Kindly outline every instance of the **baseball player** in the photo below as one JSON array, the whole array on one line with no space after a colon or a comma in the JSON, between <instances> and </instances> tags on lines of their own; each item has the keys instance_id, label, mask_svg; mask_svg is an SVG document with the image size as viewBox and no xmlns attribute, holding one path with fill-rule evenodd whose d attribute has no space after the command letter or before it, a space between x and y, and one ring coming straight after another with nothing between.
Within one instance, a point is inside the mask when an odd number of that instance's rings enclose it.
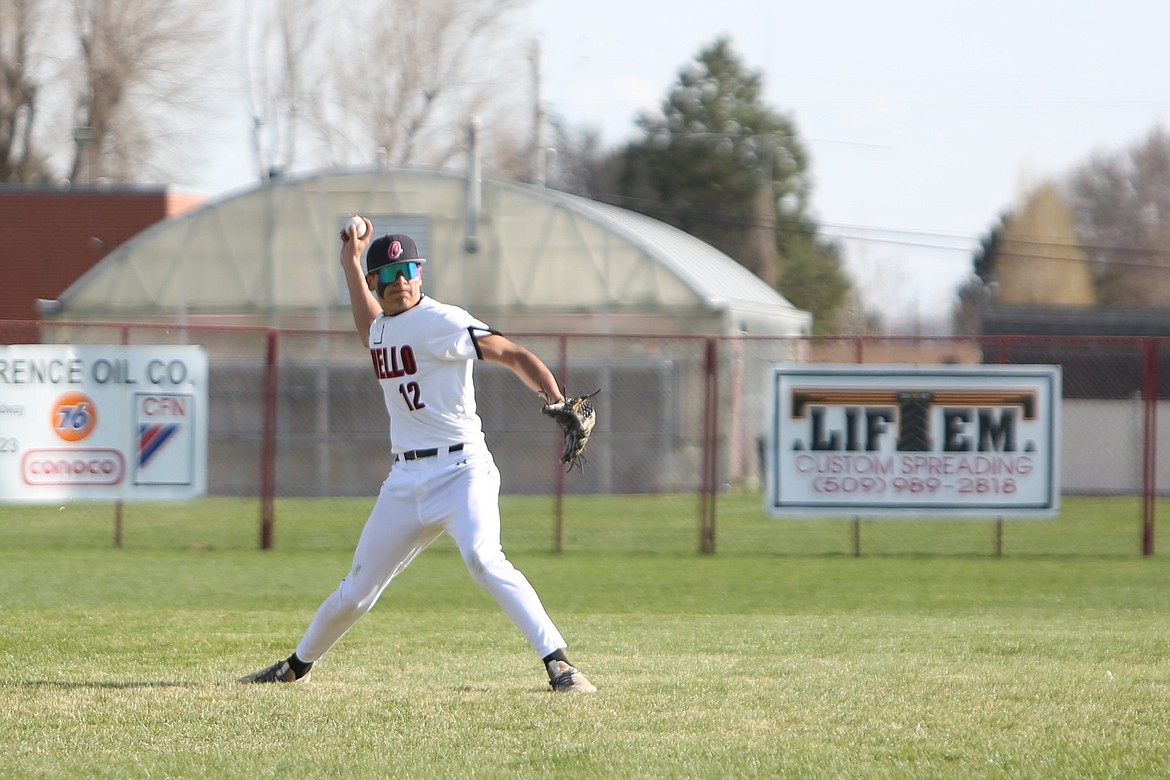
<instances>
[{"instance_id":1,"label":"baseball player","mask_svg":"<svg viewBox=\"0 0 1170 780\"><path fill-rule=\"evenodd\" d=\"M553 691L593 693L596 689L565 655L566 644L528 580L506 559L501 544L499 503L500 475L485 442L474 393L472 364L479 358L507 366L549 406L565 400L550 370L541 360L462 309L436 301L421 292L423 263L411 236L388 234L371 241L372 225L364 217L365 230L343 230L340 258L348 285L355 328L370 350L374 373L382 387L390 420L393 464L358 540L350 572L319 608L292 655L237 681L241 683L308 682L313 666L379 598L390 582L445 530L452 537L474 581L485 589L515 624L540 657ZM367 270L362 274L361 255L367 249Z\"/></svg>"}]
</instances>

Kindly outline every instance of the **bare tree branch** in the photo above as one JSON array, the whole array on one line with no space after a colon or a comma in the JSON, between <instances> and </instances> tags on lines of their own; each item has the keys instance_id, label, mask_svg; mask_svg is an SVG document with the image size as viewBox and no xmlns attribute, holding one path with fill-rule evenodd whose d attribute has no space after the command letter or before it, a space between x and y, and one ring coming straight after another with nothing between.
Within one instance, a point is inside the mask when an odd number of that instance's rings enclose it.
<instances>
[{"instance_id":1,"label":"bare tree branch","mask_svg":"<svg viewBox=\"0 0 1170 780\"><path fill-rule=\"evenodd\" d=\"M200 74L206 76L209 62L199 56L208 46L219 22L217 3L207 0L73 0L74 18L79 49L78 86L74 116L78 142L70 177L75 181L102 177L114 180L136 180L144 167L148 169L167 134L159 130L198 100Z\"/></svg>"},{"instance_id":2,"label":"bare tree branch","mask_svg":"<svg viewBox=\"0 0 1170 780\"><path fill-rule=\"evenodd\" d=\"M370 163L377 161L447 163L466 150L466 124L473 115L481 119L485 165L496 151L509 167L528 138L529 111L516 109L528 98L527 43L516 15L530 0L0 0L0 181L43 181L67 175L73 182L165 179L191 165L208 130L208 96L215 94L219 112L230 111L232 96L241 96L252 124L239 130L251 135L259 177L308 165ZM246 92L227 90L216 69L233 66L232 52L243 52ZM226 25L229 6L244 23L242 29Z\"/></svg>"},{"instance_id":3,"label":"bare tree branch","mask_svg":"<svg viewBox=\"0 0 1170 780\"><path fill-rule=\"evenodd\" d=\"M40 93L36 72L44 58L35 52L36 42L41 36L51 9L47 3L30 0L8 0L0 5L0 182L29 182L48 178L47 166L34 147L34 129Z\"/></svg>"},{"instance_id":4,"label":"bare tree branch","mask_svg":"<svg viewBox=\"0 0 1170 780\"><path fill-rule=\"evenodd\" d=\"M492 114L492 106L508 101L509 94L523 79L519 77L528 50L512 33L516 12L527 5L530 0L378 0L360 23L369 34L350 39L332 55L331 82L336 101L324 126L332 127L333 136L321 140L328 147L348 146L369 162L374 157L384 162L445 164L464 147L464 127L472 114Z\"/></svg>"},{"instance_id":5,"label":"bare tree branch","mask_svg":"<svg viewBox=\"0 0 1170 780\"><path fill-rule=\"evenodd\" d=\"M316 116L321 113L319 84L309 81L321 68L320 42L324 37L321 32L330 28L326 22L328 10L325 0L273 0L271 5L259 8L255 18L248 18L245 48L247 59L247 88L250 111L253 118L253 147L261 177L266 178L274 172L296 167L301 145Z\"/></svg>"},{"instance_id":6,"label":"bare tree branch","mask_svg":"<svg viewBox=\"0 0 1170 780\"><path fill-rule=\"evenodd\" d=\"M1170 299L1170 132L1156 126L1148 135L1126 150L1114 153L1098 153L1074 171L1068 182L1069 202L1076 219L1078 235L1091 260L1099 299L1102 304L1117 306L1166 306Z\"/></svg>"}]
</instances>

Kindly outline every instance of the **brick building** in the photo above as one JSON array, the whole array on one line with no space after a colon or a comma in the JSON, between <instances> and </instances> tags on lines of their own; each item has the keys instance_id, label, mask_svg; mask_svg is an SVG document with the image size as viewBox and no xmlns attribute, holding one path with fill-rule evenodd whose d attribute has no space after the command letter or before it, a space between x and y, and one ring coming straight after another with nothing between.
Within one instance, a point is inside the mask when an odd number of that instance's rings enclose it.
<instances>
[{"instance_id":1,"label":"brick building","mask_svg":"<svg viewBox=\"0 0 1170 780\"><path fill-rule=\"evenodd\" d=\"M37 299L55 299L69 286L110 252L136 234L165 219L179 215L203 203L203 196L173 192L164 187L118 186L64 188L1 186L0 194L0 320L34 321L40 319ZM4 331L8 342L37 341L37 327L31 324Z\"/></svg>"}]
</instances>

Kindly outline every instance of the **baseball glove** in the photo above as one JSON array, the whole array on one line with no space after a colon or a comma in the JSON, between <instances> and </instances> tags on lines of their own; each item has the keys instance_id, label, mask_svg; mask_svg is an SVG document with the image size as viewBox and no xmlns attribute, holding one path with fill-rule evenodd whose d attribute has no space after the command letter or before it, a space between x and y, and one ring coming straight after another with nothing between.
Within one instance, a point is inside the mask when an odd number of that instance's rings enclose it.
<instances>
[{"instance_id":1,"label":"baseball glove","mask_svg":"<svg viewBox=\"0 0 1170 780\"><path fill-rule=\"evenodd\" d=\"M572 397L567 397L559 402L545 405L542 409L543 413L553 418L562 429L564 436L564 446L560 462L567 465L570 472L574 466L582 470L585 460L583 454L596 421L596 410L588 399L599 393L600 389L588 395Z\"/></svg>"}]
</instances>

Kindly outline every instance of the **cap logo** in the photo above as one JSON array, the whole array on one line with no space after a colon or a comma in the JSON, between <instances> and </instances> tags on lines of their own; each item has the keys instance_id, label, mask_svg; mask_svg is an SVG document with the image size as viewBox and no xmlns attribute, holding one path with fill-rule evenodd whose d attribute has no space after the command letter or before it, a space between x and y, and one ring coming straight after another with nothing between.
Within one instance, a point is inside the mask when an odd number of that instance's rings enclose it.
<instances>
[{"instance_id":1,"label":"cap logo","mask_svg":"<svg viewBox=\"0 0 1170 780\"><path fill-rule=\"evenodd\" d=\"M401 256L404 251L400 242L395 240L389 244L388 254L390 259L395 260Z\"/></svg>"}]
</instances>

